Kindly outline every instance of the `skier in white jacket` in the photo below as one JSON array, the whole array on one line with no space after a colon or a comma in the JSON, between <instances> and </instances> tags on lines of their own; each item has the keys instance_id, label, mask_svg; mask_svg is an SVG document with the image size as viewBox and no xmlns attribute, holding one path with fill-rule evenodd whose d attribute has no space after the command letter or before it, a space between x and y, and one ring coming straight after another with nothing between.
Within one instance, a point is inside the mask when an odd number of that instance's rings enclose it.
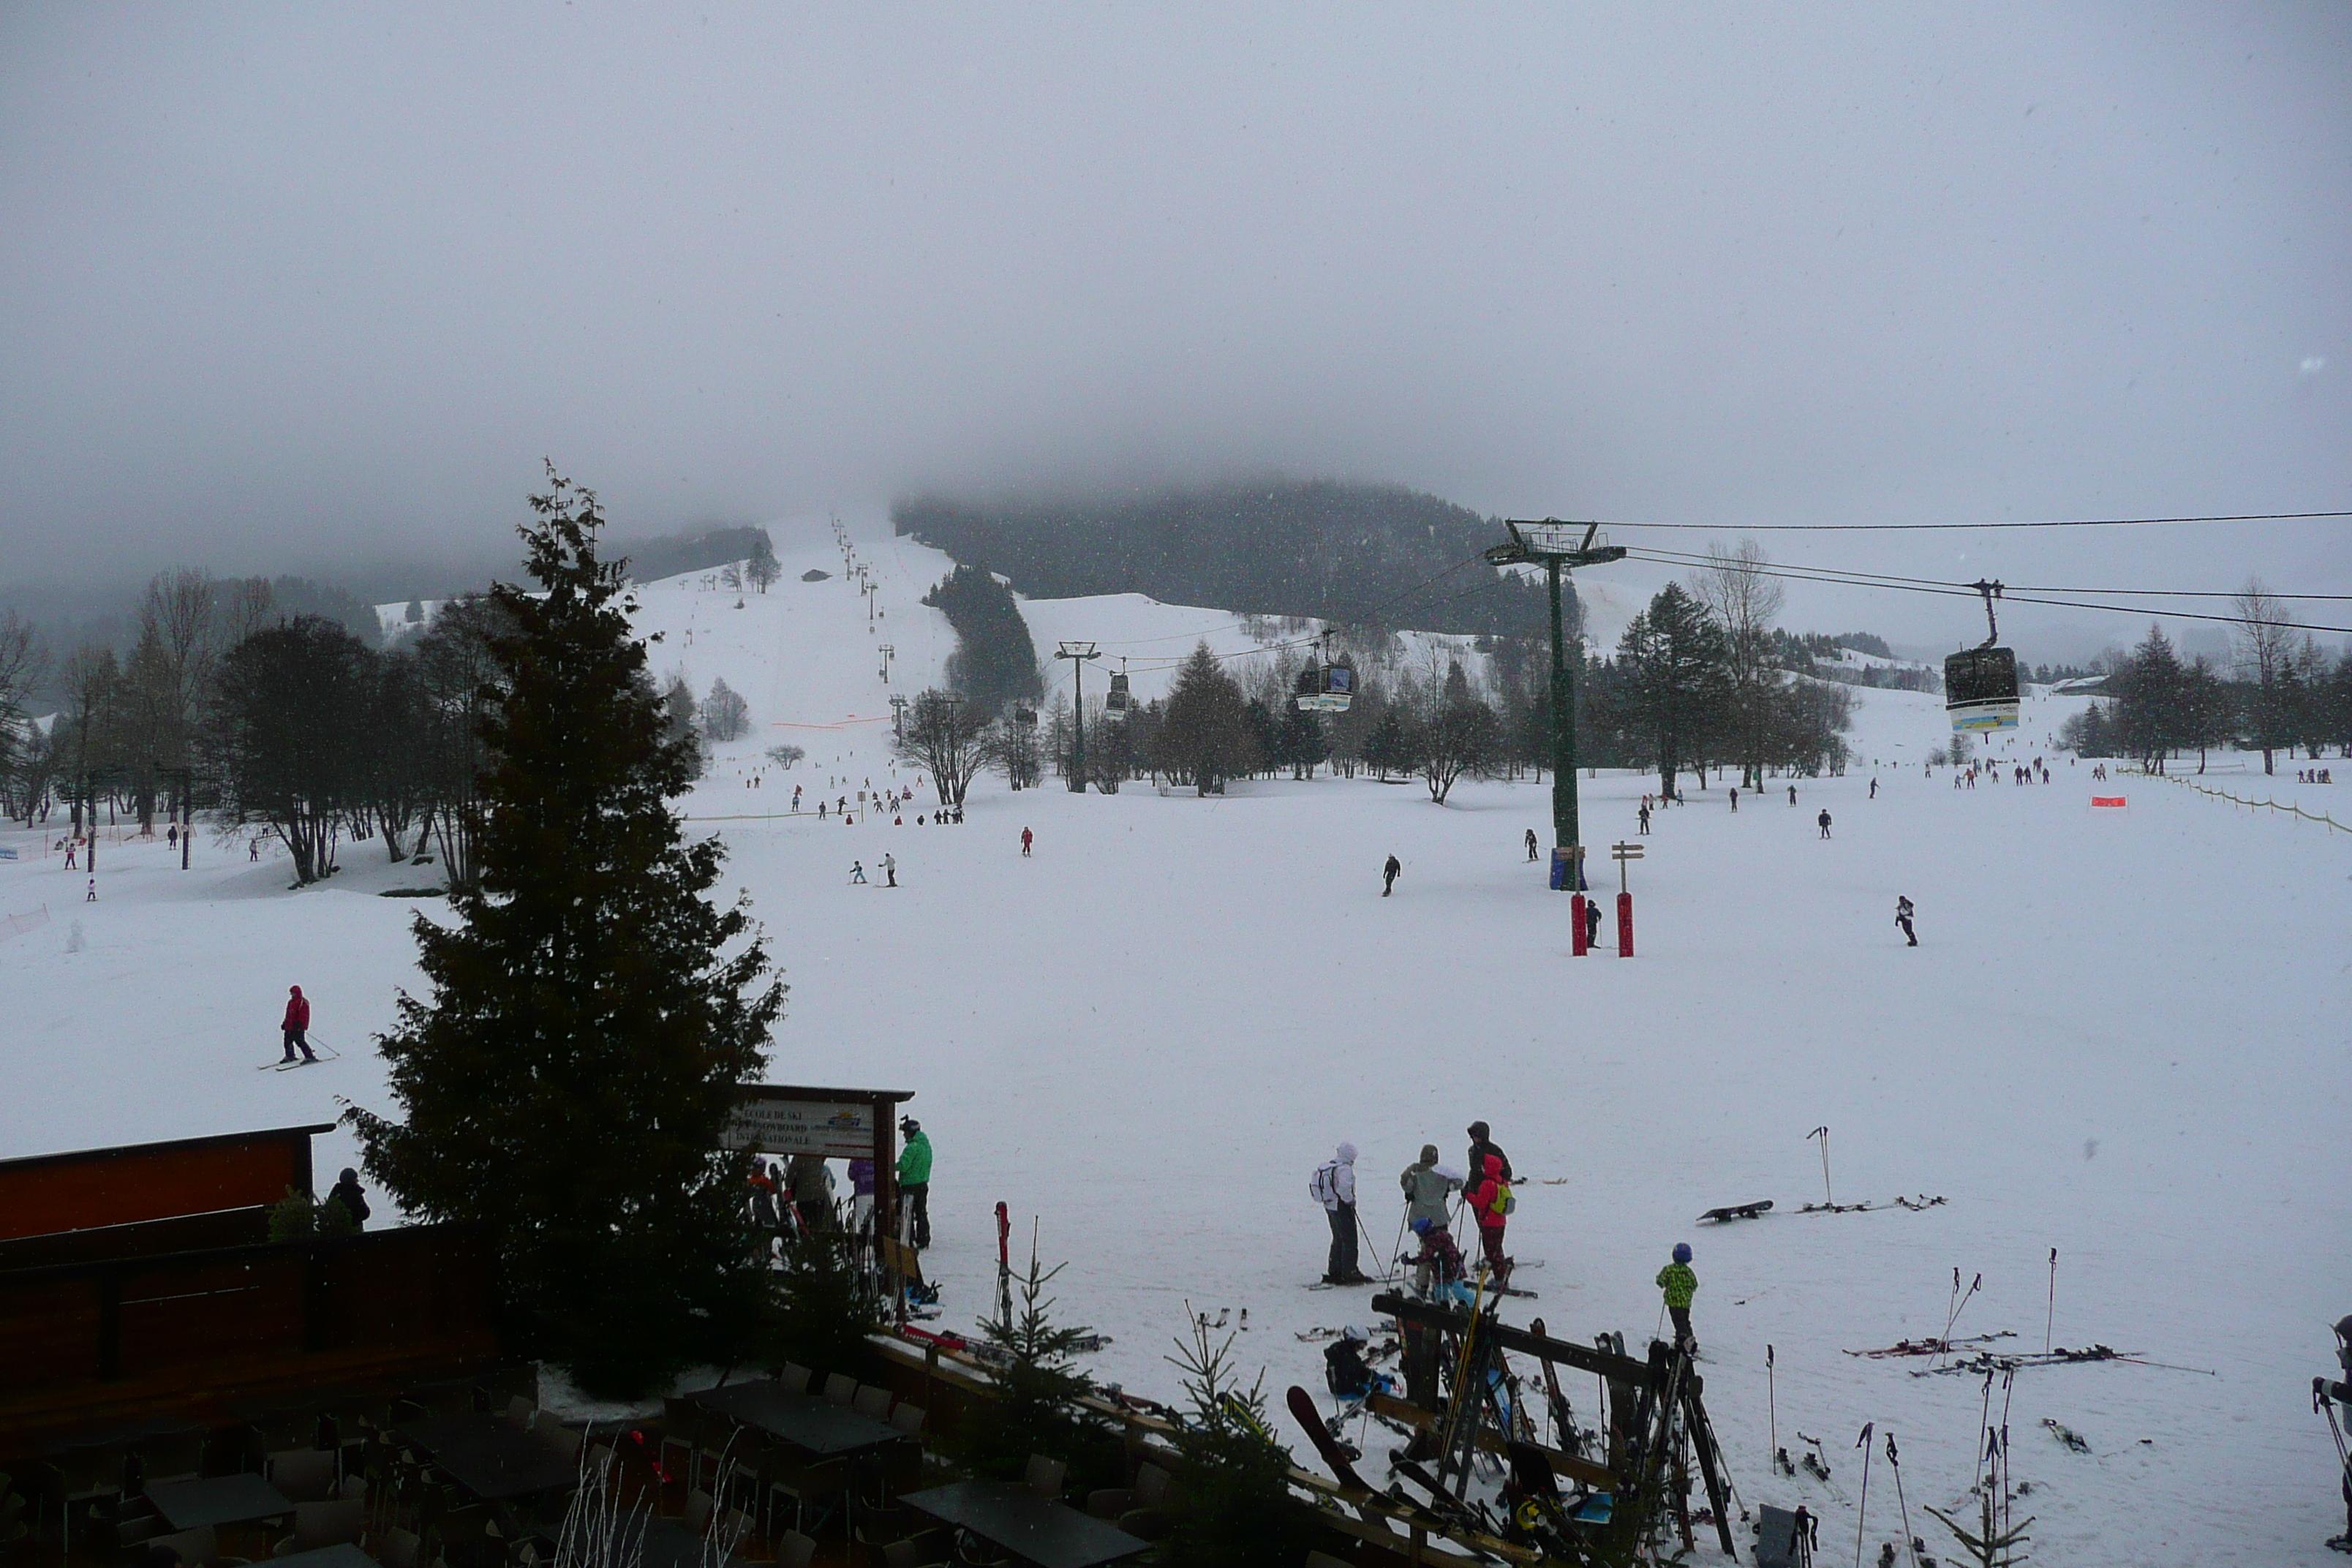
<instances>
[{"instance_id":1,"label":"skier in white jacket","mask_svg":"<svg viewBox=\"0 0 2352 1568\"><path fill-rule=\"evenodd\" d=\"M1358 1229L1354 1163L1359 1152L1351 1142L1339 1143L1333 1159L1318 1167L1310 1180L1310 1194L1324 1207L1330 1226L1331 1241L1324 1283L1343 1285L1370 1282L1359 1267L1357 1240Z\"/></svg>"}]
</instances>

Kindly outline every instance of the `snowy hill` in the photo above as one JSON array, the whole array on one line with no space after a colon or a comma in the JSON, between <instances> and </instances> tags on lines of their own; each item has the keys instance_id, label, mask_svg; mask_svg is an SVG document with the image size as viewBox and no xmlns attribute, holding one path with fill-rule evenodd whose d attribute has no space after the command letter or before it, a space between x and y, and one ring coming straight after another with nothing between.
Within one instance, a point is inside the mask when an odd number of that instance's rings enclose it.
<instances>
[{"instance_id":1,"label":"snowy hill","mask_svg":"<svg viewBox=\"0 0 2352 1568\"><path fill-rule=\"evenodd\" d=\"M931 1199L950 1327L988 1308L995 1201L1037 1216L1065 1315L1113 1335L1096 1370L1144 1393L1174 1393L1163 1353L1192 1309L1250 1309L1241 1357L1319 1392L1320 1348L1296 1334L1368 1317L1365 1291L1312 1292L1327 1238L1306 1179L1341 1138L1360 1145L1365 1227L1384 1255L1398 1226L1391 1182L1424 1141L1460 1160L1468 1121L1489 1120L1525 1181L1508 1239L1539 1300L1508 1304L1571 1339L1618 1329L1638 1346L1659 1319L1654 1274L1677 1239L1695 1245L1709 1404L1745 1500L1811 1506L1832 1542L1855 1530L1861 1425L1899 1436L1914 1527L1949 1562L1919 1506L1958 1504L1969 1489L1982 1380L1847 1354L1944 1331L1953 1269L1985 1281L1953 1331L2038 1352L2056 1249L2054 1344L2105 1343L2179 1369L2122 1363L2022 1369L2009 1397L2016 1475L2032 1482L2036 1560L2077 1564L2324 1563L2336 1456L2306 1403L2334 1320L2351 1308L2346 942L2352 837L2137 778L2100 785L2129 806L2093 810L2088 765L2053 756L2053 784L1961 787L1922 760L1949 736L1934 696L1862 689L1853 773L1727 802L1718 786L1659 816L1633 877L1641 956L1570 958L1565 908L1517 847L1549 811L1544 788L1465 783L1446 806L1367 781L1237 784L1224 798L977 787L962 828L784 816L791 783L843 793L889 781L887 697L936 678L953 639L919 599L948 563L868 519L853 545L880 584L874 624L829 543L797 552L767 596L679 579L643 592L656 667L740 690L755 721L685 804L723 838L793 989L770 1078L907 1086L940 1154ZM160 843L105 842L94 904L38 833L5 832L0 916L48 912L0 944L7 1011L0 1155L332 1119L344 1101L387 1108L370 1040L415 977L407 920L440 904L375 896L418 875L353 845L332 882L289 894L284 866L205 837L187 874ZM1197 637L1227 652L1265 644L1231 616L1129 598L1025 604L1036 638L1096 637L1150 690ZM339 1061L273 1074L278 1002L298 981ZM1632 837L1646 777L1612 773L1580 782L1590 840ZM2035 691L1995 762L2049 755L2053 728L2084 700ZM1820 1436L1833 1480L1772 1476L1766 1433ZM1823 1192L1814 1127L1828 1125L1834 1196L1872 1213L1802 1215ZM1771 1197L1775 1214L1730 1227L1695 1224L1705 1207ZM1898 1531L1882 1472L1869 1497L1867 1554ZM1921 946L1906 949L1890 923L1898 892L1918 901ZM789 774L759 761L782 738L810 752ZM849 884L891 852L899 889ZM1379 896L1379 864L1393 851L1406 868L1392 899ZM1949 1200L1920 1213L1885 1206L1896 1194ZM1777 1358L1777 1411L1766 1409L1765 1347ZM2083 1434L2087 1454L2061 1446L2044 1418Z\"/></svg>"}]
</instances>

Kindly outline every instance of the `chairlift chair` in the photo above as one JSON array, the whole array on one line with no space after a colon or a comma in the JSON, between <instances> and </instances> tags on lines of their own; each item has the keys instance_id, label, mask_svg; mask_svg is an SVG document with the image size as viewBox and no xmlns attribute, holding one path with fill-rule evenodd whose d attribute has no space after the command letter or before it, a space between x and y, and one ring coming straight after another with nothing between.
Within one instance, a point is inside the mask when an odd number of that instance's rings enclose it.
<instances>
[{"instance_id":1,"label":"chairlift chair","mask_svg":"<svg viewBox=\"0 0 2352 1568\"><path fill-rule=\"evenodd\" d=\"M1994 602L2001 596L2002 584L1980 580L1972 585L1984 598L1990 634L1982 645L1948 656L1945 662L1947 709L1954 732L1990 733L2018 729L2020 718L2020 692L2014 650L1998 645Z\"/></svg>"},{"instance_id":2,"label":"chairlift chair","mask_svg":"<svg viewBox=\"0 0 2352 1568\"><path fill-rule=\"evenodd\" d=\"M1350 709L1356 689L1356 672L1346 656L1333 657L1330 651L1331 633L1323 633L1321 657L1310 656L1297 679L1294 701L1298 711L1343 713Z\"/></svg>"}]
</instances>

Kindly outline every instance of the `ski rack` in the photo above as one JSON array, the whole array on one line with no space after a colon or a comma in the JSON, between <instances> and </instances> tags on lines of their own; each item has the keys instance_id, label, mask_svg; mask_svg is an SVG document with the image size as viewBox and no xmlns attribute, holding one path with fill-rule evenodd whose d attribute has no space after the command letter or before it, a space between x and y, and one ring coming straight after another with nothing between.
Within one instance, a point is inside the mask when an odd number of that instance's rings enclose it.
<instances>
[{"instance_id":1,"label":"ski rack","mask_svg":"<svg viewBox=\"0 0 2352 1568\"><path fill-rule=\"evenodd\" d=\"M1374 1409L1409 1424L1435 1429L1444 1440L1436 1479L1458 1498L1465 1494L1474 1451L1507 1453L1512 1447L1541 1451L1556 1473L1612 1493L1621 1521L1630 1521L1636 1534L1646 1531L1671 1468L1679 1471L1685 1444L1695 1453L1713 1511L1719 1546L1736 1556L1724 1463L1702 1400L1704 1382L1687 1353L1676 1346L1653 1340L1646 1361L1502 1324L1487 1311L1476 1313L1391 1291L1374 1295L1370 1306L1408 1328L1471 1336L1471 1369L1465 1380L1475 1397L1457 1397L1463 1419L1438 1406L1433 1388L1429 1405L1383 1396ZM1488 1430L1486 1367L1507 1350L1594 1374L1611 1386L1612 1432L1608 1464L1516 1440L1507 1430ZM1691 1533L1677 1489L1669 1499L1687 1544ZM1617 1415L1631 1405L1631 1421Z\"/></svg>"}]
</instances>

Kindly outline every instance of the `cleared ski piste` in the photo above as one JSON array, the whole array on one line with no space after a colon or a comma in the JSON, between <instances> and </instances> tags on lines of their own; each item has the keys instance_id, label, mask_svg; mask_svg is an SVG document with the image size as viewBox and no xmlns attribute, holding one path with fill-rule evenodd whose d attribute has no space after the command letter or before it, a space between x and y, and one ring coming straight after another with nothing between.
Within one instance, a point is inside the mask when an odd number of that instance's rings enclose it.
<instances>
[{"instance_id":1,"label":"cleared ski piste","mask_svg":"<svg viewBox=\"0 0 2352 1568\"><path fill-rule=\"evenodd\" d=\"M1812 1506L1832 1561L1852 1548L1864 1421L1877 1424L1864 1558L1901 1531L1882 1439L1896 1435L1913 1529L1944 1562L1957 1555L1921 1505L1954 1506L1970 1484L1983 1380L1844 1354L1943 1331L1953 1269L1985 1281L1953 1332L2014 1331L1996 1349L2041 1351L2052 1247L2059 1250L2054 1343L2105 1345L2219 1375L2114 1363L2019 1371L2008 1418L2037 1562L2080 1563L2320 1563L2340 1519L2333 1450L2307 1396L2352 1295L2347 1006L2352 1001L2352 837L2129 777L2127 812L2092 812L2090 766L2055 758L2050 786L1953 788L1918 765L1946 732L1934 698L1863 691L1853 771L1727 804L1720 783L1659 816L1634 874L1640 957L1570 958L1566 902L1523 858L1523 830L1549 838L1548 785L1465 783L1442 809L1419 786L1328 779L1235 784L1223 798L977 787L962 827L900 826L782 816L794 782L835 795L887 782L887 697L934 679L953 637L917 600L944 559L873 530L858 548L882 584L874 631L830 544L784 553L785 577L764 597L673 581L644 591L656 670L725 679L751 701L754 737L725 749L686 808L723 837L793 990L770 1078L908 1089L939 1153L931 1204L949 1329L986 1310L993 1290L992 1204L1010 1203L1022 1260L1034 1215L1063 1318L1113 1335L1096 1373L1163 1399L1177 1391L1165 1354L1192 1310L1249 1310L1237 1353L1267 1381L1322 1392L1320 1349L1295 1333L1370 1318L1367 1290L1313 1292L1328 1234L1305 1185L1337 1141L1354 1141L1374 1255L1395 1236L1394 1175L1427 1141L1458 1163L1470 1120L1487 1119L1523 1177L1510 1250L1549 1260L1506 1315L1579 1340L1612 1328L1638 1347L1660 1318L1653 1278L1677 1239L1694 1244L1708 1400L1743 1500ZM200 837L190 874L162 844L104 844L95 905L36 833L6 832L0 914L50 916L0 945L7 1012L0 1155L332 1119L341 1099L387 1106L370 1041L415 973L407 901L375 895L432 876L351 844L331 883L289 894L286 864ZM1147 694L1202 630L1221 652L1253 646L1230 616L1126 598L1029 605L1041 653L1069 636L1131 655ZM299 983L340 1063L267 1074L286 985ZM1582 781L1588 840L1633 838L1641 776ZM1927 1213L1796 1214L1822 1192L1813 1127L1827 1124L1838 1201L1946 1196ZM1831 1483L1768 1470L1765 1346L1776 1346L1779 1439L1795 1456L1819 1437ZM2040 699L2002 758L2048 754L2047 733L2079 700ZM1780 1210L1750 1224L1696 1226L1701 1209L1770 1197ZM788 739L810 757L747 788L761 751ZM1918 902L1918 950L1891 925L1898 892ZM899 889L848 885L890 851ZM1378 894L1390 851L1405 865L1393 899ZM327 1173L352 1158L340 1132L320 1150ZM2045 1416L2084 1436L2088 1455L2061 1446Z\"/></svg>"}]
</instances>

